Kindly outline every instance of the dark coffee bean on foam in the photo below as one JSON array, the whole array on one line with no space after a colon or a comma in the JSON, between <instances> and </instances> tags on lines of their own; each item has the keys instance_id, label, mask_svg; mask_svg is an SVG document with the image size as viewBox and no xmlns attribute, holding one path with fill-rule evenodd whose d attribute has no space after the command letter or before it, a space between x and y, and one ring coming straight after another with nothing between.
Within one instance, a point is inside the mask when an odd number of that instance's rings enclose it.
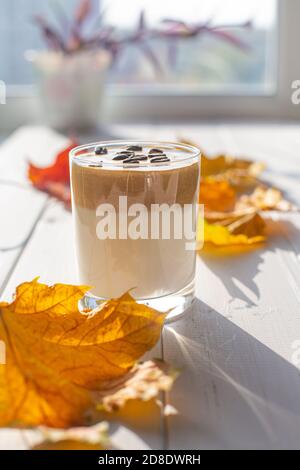
<instances>
[{"instance_id":1,"label":"dark coffee bean on foam","mask_svg":"<svg viewBox=\"0 0 300 470\"><path fill-rule=\"evenodd\" d=\"M126 148L127 151L137 152L142 151L142 146L137 145L133 145Z\"/></svg>"},{"instance_id":2,"label":"dark coffee bean on foam","mask_svg":"<svg viewBox=\"0 0 300 470\"><path fill-rule=\"evenodd\" d=\"M140 162L140 160L132 158L131 159L127 159L122 162L125 164L139 164Z\"/></svg>"},{"instance_id":3,"label":"dark coffee bean on foam","mask_svg":"<svg viewBox=\"0 0 300 470\"><path fill-rule=\"evenodd\" d=\"M172 161L167 157L154 157L156 158L151 158L150 162L152 163L150 164L157 163L166 163Z\"/></svg>"},{"instance_id":4,"label":"dark coffee bean on foam","mask_svg":"<svg viewBox=\"0 0 300 470\"><path fill-rule=\"evenodd\" d=\"M95 152L96 155L106 155L108 152L106 148L104 147L98 146L100 147L96 147Z\"/></svg>"},{"instance_id":5,"label":"dark coffee bean on foam","mask_svg":"<svg viewBox=\"0 0 300 470\"><path fill-rule=\"evenodd\" d=\"M122 161L127 159L128 157L128 155L121 154L117 154L113 159L113 161Z\"/></svg>"},{"instance_id":6,"label":"dark coffee bean on foam","mask_svg":"<svg viewBox=\"0 0 300 470\"><path fill-rule=\"evenodd\" d=\"M160 149L156 148L154 148L149 151L149 155L157 155L164 154L164 151Z\"/></svg>"}]
</instances>

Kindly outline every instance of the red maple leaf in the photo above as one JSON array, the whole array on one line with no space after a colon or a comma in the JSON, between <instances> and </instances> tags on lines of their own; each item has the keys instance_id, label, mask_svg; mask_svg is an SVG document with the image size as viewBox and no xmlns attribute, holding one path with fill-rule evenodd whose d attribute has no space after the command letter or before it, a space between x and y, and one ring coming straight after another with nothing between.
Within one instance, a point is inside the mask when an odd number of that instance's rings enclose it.
<instances>
[{"instance_id":1,"label":"red maple leaf","mask_svg":"<svg viewBox=\"0 0 300 470\"><path fill-rule=\"evenodd\" d=\"M41 168L29 163L28 172L28 176L34 187L51 195L64 202L67 207L70 207L71 198L70 195L70 181L69 158L69 152L79 144L73 140L66 148L59 152L53 164L47 167Z\"/></svg>"}]
</instances>

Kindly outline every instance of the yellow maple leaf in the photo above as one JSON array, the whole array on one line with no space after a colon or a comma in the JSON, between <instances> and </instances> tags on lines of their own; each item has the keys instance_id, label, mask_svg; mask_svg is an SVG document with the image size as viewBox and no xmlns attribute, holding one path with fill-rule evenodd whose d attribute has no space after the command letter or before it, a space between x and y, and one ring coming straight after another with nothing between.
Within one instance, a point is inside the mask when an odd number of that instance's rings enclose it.
<instances>
[{"instance_id":1,"label":"yellow maple leaf","mask_svg":"<svg viewBox=\"0 0 300 470\"><path fill-rule=\"evenodd\" d=\"M263 219L256 213L254 214L249 214L233 221L232 219L228 221L224 221L223 225L220 223L210 224L206 221L204 221L204 239L206 244L211 244L217 246L229 246L252 245L263 242L265 239L263 232L265 225Z\"/></svg>"},{"instance_id":2,"label":"yellow maple leaf","mask_svg":"<svg viewBox=\"0 0 300 470\"><path fill-rule=\"evenodd\" d=\"M281 190L264 186L258 179L265 167L263 163L244 159L236 158L226 154L220 154L210 159L202 150L202 162L200 196L200 203L204 204L205 221L198 227L198 241L204 240L204 246L208 247L253 246L265 240L265 222L261 214L264 211L274 210L284 212L298 210L295 206L284 199ZM182 139L185 143L195 145L195 143ZM249 195L250 188L253 192Z\"/></svg>"},{"instance_id":3,"label":"yellow maple leaf","mask_svg":"<svg viewBox=\"0 0 300 470\"><path fill-rule=\"evenodd\" d=\"M89 289L84 286L77 287L60 284L49 287L35 280L22 284L17 289L13 303L0 303L0 338L6 345L6 365L0 365L0 426L30 426L43 425L60 428L84 423L89 409L94 406L94 393L101 390L102 384L119 378L128 373L142 355L153 347L159 339L165 315L137 302L127 293L119 299L108 301L96 309L85 314L78 310L78 302Z\"/></svg>"}]
</instances>

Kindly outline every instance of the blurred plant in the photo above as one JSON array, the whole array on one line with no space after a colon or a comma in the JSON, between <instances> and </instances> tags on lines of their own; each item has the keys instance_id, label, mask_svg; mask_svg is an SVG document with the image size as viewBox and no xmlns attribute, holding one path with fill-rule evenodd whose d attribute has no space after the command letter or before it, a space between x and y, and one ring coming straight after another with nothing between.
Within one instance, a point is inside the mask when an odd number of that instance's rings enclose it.
<instances>
[{"instance_id":1,"label":"blurred plant","mask_svg":"<svg viewBox=\"0 0 300 470\"><path fill-rule=\"evenodd\" d=\"M104 12L94 17L93 0L80 0L72 18L68 19L57 2L55 6L55 12L60 24L60 31L50 24L40 15L36 15L34 19L41 30L48 47L52 50L61 52L67 55L74 54L86 50L106 49L111 55L114 62L127 45L137 45L153 65L157 72L162 72L162 66L153 49L150 45L150 40L157 39L165 39L169 50L169 65L173 66L176 60L177 46L179 41L198 37L205 34L212 35L221 40L244 51L248 50L248 45L232 32L232 28L251 28L251 21L241 24L214 26L211 21L189 24L183 21L170 18L163 19L158 28L148 28L145 18L145 12L141 11L136 30L131 32L118 31L115 27L103 24ZM95 19L96 26L91 34L84 33L85 25L91 18Z\"/></svg>"}]
</instances>

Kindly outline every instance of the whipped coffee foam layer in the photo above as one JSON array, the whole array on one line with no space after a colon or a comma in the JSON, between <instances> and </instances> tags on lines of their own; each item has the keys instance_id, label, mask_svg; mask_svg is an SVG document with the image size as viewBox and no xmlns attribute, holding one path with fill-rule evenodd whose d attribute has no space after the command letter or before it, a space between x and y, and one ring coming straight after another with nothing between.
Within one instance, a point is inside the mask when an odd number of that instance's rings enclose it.
<instances>
[{"instance_id":1,"label":"whipped coffee foam layer","mask_svg":"<svg viewBox=\"0 0 300 470\"><path fill-rule=\"evenodd\" d=\"M128 200L128 204L143 203L148 207L152 204L160 204L165 203L172 204L176 203L181 204L189 204L193 203L198 189L199 181L199 164L193 164L185 167L172 169L162 169L159 171L151 171L151 168L146 171L135 169L110 170L106 169L79 165L73 161L72 170L72 177L73 195L75 206L92 209L96 210L99 204L106 203L116 204L120 196L127 196Z\"/></svg>"}]
</instances>

